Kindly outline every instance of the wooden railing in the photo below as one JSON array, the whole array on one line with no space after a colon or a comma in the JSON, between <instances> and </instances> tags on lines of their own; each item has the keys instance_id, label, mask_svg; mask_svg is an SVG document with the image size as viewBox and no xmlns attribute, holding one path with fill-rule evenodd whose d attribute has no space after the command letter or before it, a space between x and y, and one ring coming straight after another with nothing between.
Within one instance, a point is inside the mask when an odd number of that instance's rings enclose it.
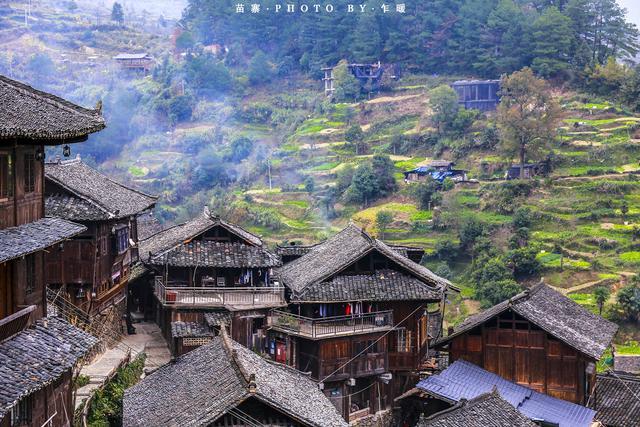
<instances>
[{"instance_id":1,"label":"wooden railing","mask_svg":"<svg viewBox=\"0 0 640 427\"><path fill-rule=\"evenodd\" d=\"M320 362L316 356L300 352L300 361L304 360L306 363L302 368L303 371L311 371L313 377L319 380L334 381L350 378L354 378L382 374L389 371L389 367L387 361L386 353L370 353L361 355L352 360L351 357L344 357L332 359L323 359Z\"/></svg>"},{"instance_id":2,"label":"wooden railing","mask_svg":"<svg viewBox=\"0 0 640 427\"><path fill-rule=\"evenodd\" d=\"M215 307L240 306L249 308L280 307L286 305L286 301L284 295L284 287L278 286L250 287L166 287L161 277L156 277L155 282L155 294L159 301L164 305L210 307Z\"/></svg>"},{"instance_id":3,"label":"wooden railing","mask_svg":"<svg viewBox=\"0 0 640 427\"><path fill-rule=\"evenodd\" d=\"M370 413L370 408L366 408L351 412L350 411L349 417L349 421L350 423L357 420L365 417L369 415Z\"/></svg>"},{"instance_id":4,"label":"wooden railing","mask_svg":"<svg viewBox=\"0 0 640 427\"><path fill-rule=\"evenodd\" d=\"M375 332L388 330L393 327L393 314L392 310L346 316L339 316L314 319L297 315L279 310L272 310L268 318L269 326L275 329L292 334L312 338L323 338L335 336L350 335Z\"/></svg>"},{"instance_id":5,"label":"wooden railing","mask_svg":"<svg viewBox=\"0 0 640 427\"><path fill-rule=\"evenodd\" d=\"M0 342L22 331L29 325L31 313L36 310L36 305L31 305L15 313L0 320Z\"/></svg>"}]
</instances>

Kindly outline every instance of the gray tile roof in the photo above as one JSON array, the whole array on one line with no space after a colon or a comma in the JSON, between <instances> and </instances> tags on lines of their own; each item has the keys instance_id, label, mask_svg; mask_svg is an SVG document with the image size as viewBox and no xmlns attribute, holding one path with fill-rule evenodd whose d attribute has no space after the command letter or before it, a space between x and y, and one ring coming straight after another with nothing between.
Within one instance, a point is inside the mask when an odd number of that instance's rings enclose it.
<instances>
[{"instance_id":1,"label":"gray tile roof","mask_svg":"<svg viewBox=\"0 0 640 427\"><path fill-rule=\"evenodd\" d=\"M54 216L77 221L91 221L123 218L137 214L154 206L158 197L151 196L118 183L76 158L72 160L50 162L45 164L45 179L61 187L68 193L52 194L47 194L45 202L45 209L48 216Z\"/></svg>"},{"instance_id":2,"label":"gray tile roof","mask_svg":"<svg viewBox=\"0 0 640 427\"><path fill-rule=\"evenodd\" d=\"M525 291L482 312L468 318L457 327L452 334L435 342L435 346L442 344L457 336L466 332L509 309L520 315L555 337L584 354L598 360L610 344L618 328L616 324L592 313L570 299L549 287L543 284L539 284Z\"/></svg>"},{"instance_id":3,"label":"gray tile roof","mask_svg":"<svg viewBox=\"0 0 640 427\"><path fill-rule=\"evenodd\" d=\"M58 318L52 317L38 320L35 324L16 335L0 343L0 420L21 399L57 380L67 371L76 365L77 359L86 355L97 343L98 339Z\"/></svg>"},{"instance_id":4,"label":"gray tile roof","mask_svg":"<svg viewBox=\"0 0 640 427\"><path fill-rule=\"evenodd\" d=\"M133 282L133 281L138 279L150 272L150 270L140 262L138 262L132 266L130 271L129 282Z\"/></svg>"},{"instance_id":5,"label":"gray tile roof","mask_svg":"<svg viewBox=\"0 0 640 427\"><path fill-rule=\"evenodd\" d=\"M530 419L541 420L551 423L558 423L560 427L589 427L595 415L595 411L573 403L551 397L506 380L471 363L459 359L439 374L431 376L419 382L416 387L432 396L453 404L463 399L473 399L496 388L501 397L521 413Z\"/></svg>"},{"instance_id":6,"label":"gray tile roof","mask_svg":"<svg viewBox=\"0 0 640 427\"><path fill-rule=\"evenodd\" d=\"M152 212L142 214L136 217L137 224L138 238L139 240L143 240L149 237L162 231L162 226Z\"/></svg>"},{"instance_id":7,"label":"gray tile roof","mask_svg":"<svg viewBox=\"0 0 640 427\"><path fill-rule=\"evenodd\" d=\"M635 374L640 374L640 355L626 355L614 354L614 370L620 372Z\"/></svg>"},{"instance_id":8,"label":"gray tile roof","mask_svg":"<svg viewBox=\"0 0 640 427\"><path fill-rule=\"evenodd\" d=\"M243 243L233 243L210 241L193 241L178 246L166 252L150 258L147 263L157 265L169 265L179 267L197 267L244 268L273 267L281 265L280 259L274 254L265 248L247 245Z\"/></svg>"},{"instance_id":9,"label":"gray tile roof","mask_svg":"<svg viewBox=\"0 0 640 427\"><path fill-rule=\"evenodd\" d=\"M85 226L58 218L44 218L37 221L21 225L0 230L0 263L22 256L42 250L48 247L86 231Z\"/></svg>"},{"instance_id":10,"label":"gray tile roof","mask_svg":"<svg viewBox=\"0 0 640 427\"><path fill-rule=\"evenodd\" d=\"M308 253L282 267L279 272L282 282L295 293L300 294L309 286L315 283L322 282L341 271L372 251L377 251L403 268L410 274L421 279L426 283L443 289L452 285L449 281L436 275L425 267L414 262L403 256L381 241L375 239L351 223L345 229L326 241L313 247Z\"/></svg>"},{"instance_id":11,"label":"gray tile roof","mask_svg":"<svg viewBox=\"0 0 640 427\"><path fill-rule=\"evenodd\" d=\"M190 322L176 321L171 323L171 334L173 338L194 337L201 337L214 336L214 333L209 329L203 325L196 322Z\"/></svg>"},{"instance_id":12,"label":"gray tile roof","mask_svg":"<svg viewBox=\"0 0 640 427\"><path fill-rule=\"evenodd\" d=\"M289 245L278 245L276 248L276 254L283 256L300 256L304 255L310 251L315 245L293 245L295 246Z\"/></svg>"},{"instance_id":13,"label":"gray tile roof","mask_svg":"<svg viewBox=\"0 0 640 427\"><path fill-rule=\"evenodd\" d=\"M0 75L0 139L24 138L34 140L56 140L80 138L104 128L105 122L101 115L100 111L83 108L56 96L34 89L27 85Z\"/></svg>"},{"instance_id":14,"label":"gray tile roof","mask_svg":"<svg viewBox=\"0 0 640 427\"><path fill-rule=\"evenodd\" d=\"M298 295L292 296L292 302L333 302L366 301L439 300L443 296L440 288L435 288L412 276L393 270L377 270L374 274L352 275L343 275L335 276L331 280L312 284L307 287Z\"/></svg>"},{"instance_id":15,"label":"gray tile roof","mask_svg":"<svg viewBox=\"0 0 640 427\"><path fill-rule=\"evenodd\" d=\"M637 427L640 422L640 377L636 376L609 373L597 376L595 390L590 399L589 405L592 409L597 410L596 419L607 426L616 427Z\"/></svg>"},{"instance_id":16,"label":"gray tile roof","mask_svg":"<svg viewBox=\"0 0 640 427\"><path fill-rule=\"evenodd\" d=\"M214 338L211 343L200 347L162 367L125 392L123 404L123 426L158 426L163 425L198 426L210 424L249 398L255 398L308 426L347 426L345 422L326 396L319 390L318 385L307 376L286 366L267 360L230 339L224 334ZM255 391L250 391L249 384L251 376L255 375Z\"/></svg>"},{"instance_id":17,"label":"gray tile roof","mask_svg":"<svg viewBox=\"0 0 640 427\"><path fill-rule=\"evenodd\" d=\"M169 250L199 235L216 226L220 226L254 246L262 246L263 242L259 237L249 232L238 226L211 215L210 215L206 209L204 213L189 221L163 230L140 241L139 253L141 258L146 261L149 259L149 254L156 255Z\"/></svg>"},{"instance_id":18,"label":"gray tile roof","mask_svg":"<svg viewBox=\"0 0 640 427\"><path fill-rule=\"evenodd\" d=\"M209 327L219 327L222 325L230 325L232 318L231 313L227 311L215 311L209 312L204 314L204 318Z\"/></svg>"},{"instance_id":19,"label":"gray tile roof","mask_svg":"<svg viewBox=\"0 0 640 427\"><path fill-rule=\"evenodd\" d=\"M283 256L301 256L306 254L318 245L278 245L276 248L276 254ZM398 253L408 258L411 258L410 254L416 258L422 258L424 252L423 248L401 245L386 244Z\"/></svg>"},{"instance_id":20,"label":"gray tile roof","mask_svg":"<svg viewBox=\"0 0 640 427\"><path fill-rule=\"evenodd\" d=\"M500 397L496 390L480 395L468 401L463 399L457 404L451 408L433 415L431 417L421 420L418 424L419 427L536 427L538 426Z\"/></svg>"}]
</instances>

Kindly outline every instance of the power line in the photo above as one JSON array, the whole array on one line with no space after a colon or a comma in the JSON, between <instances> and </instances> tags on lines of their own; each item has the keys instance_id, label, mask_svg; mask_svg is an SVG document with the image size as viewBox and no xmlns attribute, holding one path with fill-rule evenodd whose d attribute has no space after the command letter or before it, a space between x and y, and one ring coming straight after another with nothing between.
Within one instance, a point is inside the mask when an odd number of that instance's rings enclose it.
<instances>
[{"instance_id":1,"label":"power line","mask_svg":"<svg viewBox=\"0 0 640 427\"><path fill-rule=\"evenodd\" d=\"M355 392L346 395L336 396L329 396L330 399L342 399L346 397L350 397L358 394L376 385L378 383L374 382L364 388Z\"/></svg>"},{"instance_id":2,"label":"power line","mask_svg":"<svg viewBox=\"0 0 640 427\"><path fill-rule=\"evenodd\" d=\"M404 318L391 329L385 333L371 344L365 348L331 373L323 378L320 382L323 382L330 377L339 371L353 361L384 338L390 333L398 329L398 326L404 323L404 322L418 311L424 308L420 306L413 311Z\"/></svg>"}]
</instances>

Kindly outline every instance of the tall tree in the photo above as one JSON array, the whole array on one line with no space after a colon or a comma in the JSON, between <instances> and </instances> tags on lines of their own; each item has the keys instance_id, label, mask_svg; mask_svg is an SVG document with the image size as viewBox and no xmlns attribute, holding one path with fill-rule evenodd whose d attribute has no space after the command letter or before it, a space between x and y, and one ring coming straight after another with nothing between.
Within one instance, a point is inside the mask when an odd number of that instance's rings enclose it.
<instances>
[{"instance_id":1,"label":"tall tree","mask_svg":"<svg viewBox=\"0 0 640 427\"><path fill-rule=\"evenodd\" d=\"M534 59L531 67L540 75L544 77L553 77L567 70L569 65L571 51L572 37L571 20L560 12L556 7L549 7L537 18L533 25L532 32L533 49Z\"/></svg>"},{"instance_id":2,"label":"tall tree","mask_svg":"<svg viewBox=\"0 0 640 427\"><path fill-rule=\"evenodd\" d=\"M341 60L333 70L334 86L334 98L338 101L352 101L358 97L360 93L360 83L353 75L349 69L347 60Z\"/></svg>"},{"instance_id":3,"label":"tall tree","mask_svg":"<svg viewBox=\"0 0 640 427\"><path fill-rule=\"evenodd\" d=\"M454 89L447 85L441 85L429 91L429 105L432 111L431 120L439 133L442 133L447 126L455 119L459 110L458 97Z\"/></svg>"},{"instance_id":4,"label":"tall tree","mask_svg":"<svg viewBox=\"0 0 640 427\"><path fill-rule=\"evenodd\" d=\"M519 6L512 0L500 0L496 7L489 16L486 25L483 29L482 40L483 51L475 65L483 74L491 76L498 76L504 73L509 73L519 69L528 64L528 58L530 51L529 42L530 30L528 26L530 21Z\"/></svg>"},{"instance_id":5,"label":"tall tree","mask_svg":"<svg viewBox=\"0 0 640 427\"><path fill-rule=\"evenodd\" d=\"M384 240L384 234L386 230L393 220L393 216L392 212L385 210L381 210L376 213L376 226L378 230L380 238Z\"/></svg>"},{"instance_id":6,"label":"tall tree","mask_svg":"<svg viewBox=\"0 0 640 427\"><path fill-rule=\"evenodd\" d=\"M626 10L619 5L615 0L570 0L567 5L565 13L572 19L576 43L580 49L588 49L590 65L604 64L609 57L632 57L638 53L638 30L635 25L626 21Z\"/></svg>"},{"instance_id":7,"label":"tall tree","mask_svg":"<svg viewBox=\"0 0 640 427\"><path fill-rule=\"evenodd\" d=\"M111 20L118 23L118 24L123 25L124 23L124 12L123 8L121 4L117 2L115 2L112 7L111 16Z\"/></svg>"},{"instance_id":8,"label":"tall tree","mask_svg":"<svg viewBox=\"0 0 640 427\"><path fill-rule=\"evenodd\" d=\"M498 108L498 125L500 130L503 148L505 152L519 157L520 163L520 177L524 178L524 167L528 157L536 158L554 137L560 115L560 107L552 95L550 89L545 81L534 76L533 72L529 67L502 78L501 83L501 101Z\"/></svg>"},{"instance_id":9,"label":"tall tree","mask_svg":"<svg viewBox=\"0 0 640 427\"><path fill-rule=\"evenodd\" d=\"M249 62L248 71L248 79L251 84L256 85L267 83L272 79L274 73L271 65L268 61L266 55L260 50L258 50Z\"/></svg>"},{"instance_id":10,"label":"tall tree","mask_svg":"<svg viewBox=\"0 0 640 427\"><path fill-rule=\"evenodd\" d=\"M605 303L609 298L610 296L610 292L609 288L601 286L594 289L594 296L599 310L599 314L602 315L603 308Z\"/></svg>"}]
</instances>

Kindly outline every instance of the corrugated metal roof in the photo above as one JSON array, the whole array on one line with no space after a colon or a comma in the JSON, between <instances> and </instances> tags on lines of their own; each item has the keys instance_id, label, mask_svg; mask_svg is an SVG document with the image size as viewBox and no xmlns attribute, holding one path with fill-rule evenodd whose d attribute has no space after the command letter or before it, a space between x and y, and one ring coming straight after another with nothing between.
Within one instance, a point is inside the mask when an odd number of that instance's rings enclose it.
<instances>
[{"instance_id":1,"label":"corrugated metal roof","mask_svg":"<svg viewBox=\"0 0 640 427\"><path fill-rule=\"evenodd\" d=\"M477 366L465 361L458 360L441 373L430 377L419 382L417 387L433 396L456 404L462 399L470 400L492 391L495 386L501 397L530 419L556 423L561 427L589 427L595 415L595 411L576 404L551 397L506 380Z\"/></svg>"}]
</instances>

